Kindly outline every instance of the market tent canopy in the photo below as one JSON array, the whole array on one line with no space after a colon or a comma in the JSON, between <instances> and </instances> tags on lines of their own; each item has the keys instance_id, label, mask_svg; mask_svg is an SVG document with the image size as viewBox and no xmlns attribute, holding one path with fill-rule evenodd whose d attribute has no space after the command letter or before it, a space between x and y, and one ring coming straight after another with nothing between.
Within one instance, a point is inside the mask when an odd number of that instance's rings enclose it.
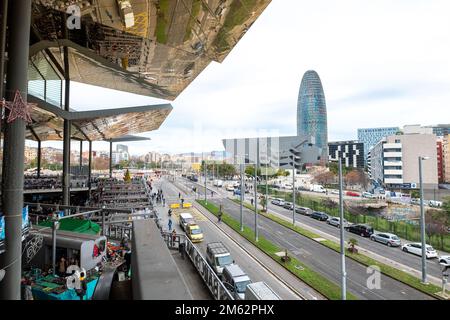
<instances>
[{"instance_id":1,"label":"market tent canopy","mask_svg":"<svg viewBox=\"0 0 450 320\"><path fill-rule=\"evenodd\" d=\"M134 134L157 130L172 110L172 106L168 104L155 105L109 109L90 111L65 111L55 106L32 95L28 95L28 101L39 104L31 109L31 117L34 123L27 125L26 139L38 141L57 140L63 140L63 133L64 119L70 120L72 127L72 139L96 141L108 141L125 137Z\"/></svg>"},{"instance_id":2,"label":"market tent canopy","mask_svg":"<svg viewBox=\"0 0 450 320\"><path fill-rule=\"evenodd\" d=\"M68 231L85 234L98 235L100 232L100 226L92 221L72 218L67 218L59 221L59 230ZM52 227L52 221L48 220L42 222L38 224L38 226L47 227Z\"/></svg>"}]
</instances>

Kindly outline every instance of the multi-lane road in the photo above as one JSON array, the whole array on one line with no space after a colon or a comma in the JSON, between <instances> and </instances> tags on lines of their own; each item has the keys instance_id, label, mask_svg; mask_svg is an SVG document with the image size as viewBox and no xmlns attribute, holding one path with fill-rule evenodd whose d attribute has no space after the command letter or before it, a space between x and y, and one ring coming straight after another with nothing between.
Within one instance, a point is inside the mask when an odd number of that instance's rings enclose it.
<instances>
[{"instance_id":1,"label":"multi-lane road","mask_svg":"<svg viewBox=\"0 0 450 320\"><path fill-rule=\"evenodd\" d=\"M278 279L273 273L262 265L252 256L246 251L231 237L227 235L212 221L205 215L198 211L195 211L194 218L201 228L204 235L204 241L200 243L195 244L202 254L205 256L207 243L212 242L221 241L229 249L232 256L236 263L240 265L245 272L249 275L253 282L264 281L284 300L291 300L304 298L307 299L323 299L320 295L300 281L296 283L289 283L289 287ZM194 200L194 195L190 193L186 193L179 189L173 184L166 180L162 179L154 184L155 188L162 189L167 203L168 204L179 201L178 194L181 193L186 202ZM175 227L178 227L178 218L175 213L173 217ZM162 214L167 216L167 206L160 212L166 212ZM291 288L295 288L293 291Z\"/></svg>"},{"instance_id":2,"label":"multi-lane road","mask_svg":"<svg viewBox=\"0 0 450 320\"><path fill-rule=\"evenodd\" d=\"M339 285L341 276L340 269L340 257L338 253L322 245L318 242L302 236L262 216L258 216L260 235L271 241L281 248L287 249L301 261L314 270ZM380 288L372 289L368 289L367 282L369 275L365 266L351 259L346 259L347 273L347 286L349 291L360 299L385 299L389 300L399 299L422 300L432 299L431 297L402 283L384 275L381 275L381 284ZM209 200L217 205L222 204L224 211L229 214L235 219L239 220L240 212L238 205L226 197L227 192L218 189L215 197L210 198L208 193ZM249 226L254 226L254 212L244 208L244 223ZM192 185L192 182L186 180L182 181L188 186ZM203 192L203 185L197 184L199 191ZM307 217L300 217L304 219L314 220ZM332 232L337 231L336 227ZM330 227L324 223L326 227ZM372 246L374 244L369 241Z\"/></svg>"}]
</instances>

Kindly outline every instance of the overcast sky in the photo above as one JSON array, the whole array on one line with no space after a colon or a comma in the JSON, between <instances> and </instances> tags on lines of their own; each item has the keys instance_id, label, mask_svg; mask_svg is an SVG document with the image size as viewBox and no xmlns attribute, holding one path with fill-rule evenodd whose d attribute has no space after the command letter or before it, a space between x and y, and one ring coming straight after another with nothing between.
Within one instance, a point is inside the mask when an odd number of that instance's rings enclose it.
<instances>
[{"instance_id":1,"label":"overcast sky","mask_svg":"<svg viewBox=\"0 0 450 320\"><path fill-rule=\"evenodd\" d=\"M153 150L173 153L194 151L199 152L223 149L221 138L248 137L263 135L296 135L296 111L299 86L304 72L310 69L316 70L321 78L327 103L329 140L356 139L356 128L383 126L402 126L406 124L423 124L450 123L450 0L272 0L272 2L222 64L212 63L172 104L174 109L160 129L144 135L152 138L151 142L128 143L132 154L141 154ZM82 110L104 107L121 107L156 103L162 100L74 84L70 101L75 109ZM95 149L107 149L106 144L97 143Z\"/></svg>"}]
</instances>

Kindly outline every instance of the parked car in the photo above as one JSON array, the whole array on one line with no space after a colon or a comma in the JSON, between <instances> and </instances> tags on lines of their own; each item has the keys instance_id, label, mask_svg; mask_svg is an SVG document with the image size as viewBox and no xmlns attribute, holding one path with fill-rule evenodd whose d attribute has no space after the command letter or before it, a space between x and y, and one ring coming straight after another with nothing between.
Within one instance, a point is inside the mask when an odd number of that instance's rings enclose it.
<instances>
[{"instance_id":1,"label":"parked car","mask_svg":"<svg viewBox=\"0 0 450 320\"><path fill-rule=\"evenodd\" d=\"M446 265L450 265L450 255L446 255L444 256L440 256L439 259L439 263L446 264Z\"/></svg>"},{"instance_id":2,"label":"parked car","mask_svg":"<svg viewBox=\"0 0 450 320\"><path fill-rule=\"evenodd\" d=\"M207 244L206 259L209 265L211 266L218 276L222 276L223 268L226 266L234 263L234 262L228 249L222 242L213 242Z\"/></svg>"},{"instance_id":3,"label":"parked car","mask_svg":"<svg viewBox=\"0 0 450 320\"><path fill-rule=\"evenodd\" d=\"M332 195L333 194L339 195L339 190L334 189L330 191Z\"/></svg>"},{"instance_id":4,"label":"parked car","mask_svg":"<svg viewBox=\"0 0 450 320\"><path fill-rule=\"evenodd\" d=\"M245 299L245 294L247 285L251 283L251 280L245 272L236 264L232 264L225 266L223 270L222 275L223 282L225 286L233 295L236 300L241 300Z\"/></svg>"},{"instance_id":5,"label":"parked car","mask_svg":"<svg viewBox=\"0 0 450 320\"><path fill-rule=\"evenodd\" d=\"M247 285L245 295L245 300L281 300L279 296L264 282L258 282L254 283L251 283Z\"/></svg>"},{"instance_id":6,"label":"parked car","mask_svg":"<svg viewBox=\"0 0 450 320\"><path fill-rule=\"evenodd\" d=\"M293 203L288 202L284 202L286 203L283 205L283 208L290 210L293 210Z\"/></svg>"},{"instance_id":7,"label":"parked car","mask_svg":"<svg viewBox=\"0 0 450 320\"><path fill-rule=\"evenodd\" d=\"M284 206L285 201L282 199L276 198L272 200L271 203L275 205L282 206Z\"/></svg>"},{"instance_id":8,"label":"parked car","mask_svg":"<svg viewBox=\"0 0 450 320\"><path fill-rule=\"evenodd\" d=\"M431 207L435 207L437 208L442 207L443 203L444 202L432 200L429 200L428 205Z\"/></svg>"},{"instance_id":9,"label":"parked car","mask_svg":"<svg viewBox=\"0 0 450 320\"><path fill-rule=\"evenodd\" d=\"M295 210L295 212L303 215L310 216L312 213L313 212L312 209L304 207L296 207Z\"/></svg>"},{"instance_id":10,"label":"parked car","mask_svg":"<svg viewBox=\"0 0 450 320\"><path fill-rule=\"evenodd\" d=\"M235 189L233 185L229 184L226 186L226 190L229 191L234 191L234 189Z\"/></svg>"},{"instance_id":11,"label":"parked car","mask_svg":"<svg viewBox=\"0 0 450 320\"><path fill-rule=\"evenodd\" d=\"M412 198L410 202L411 204L420 205L420 198Z\"/></svg>"},{"instance_id":12,"label":"parked car","mask_svg":"<svg viewBox=\"0 0 450 320\"><path fill-rule=\"evenodd\" d=\"M420 256L422 256L422 247L421 243L407 243L409 244L404 244L402 247L402 251ZM437 253L431 245L427 245L425 246L426 252L426 258L428 259L435 258L439 257Z\"/></svg>"},{"instance_id":13,"label":"parked car","mask_svg":"<svg viewBox=\"0 0 450 320\"><path fill-rule=\"evenodd\" d=\"M320 221L327 221L329 218L330 217L326 214L322 212L314 211L310 216L310 217Z\"/></svg>"},{"instance_id":14,"label":"parked car","mask_svg":"<svg viewBox=\"0 0 450 320\"><path fill-rule=\"evenodd\" d=\"M371 240L385 244L390 247L392 246L396 246L396 247L401 245L401 240L395 234L387 233L375 233L370 236L370 238Z\"/></svg>"},{"instance_id":15,"label":"parked car","mask_svg":"<svg viewBox=\"0 0 450 320\"><path fill-rule=\"evenodd\" d=\"M330 217L327 221L328 224L336 227L340 227L340 217ZM343 221L344 229L347 225L348 227L348 222L344 219Z\"/></svg>"},{"instance_id":16,"label":"parked car","mask_svg":"<svg viewBox=\"0 0 450 320\"><path fill-rule=\"evenodd\" d=\"M370 226L362 224L355 224L347 227L347 231L357 234L363 237L370 237L374 232L373 228Z\"/></svg>"},{"instance_id":17,"label":"parked car","mask_svg":"<svg viewBox=\"0 0 450 320\"><path fill-rule=\"evenodd\" d=\"M347 191L345 194L346 196L359 197L360 195L359 193L351 191Z\"/></svg>"},{"instance_id":18,"label":"parked car","mask_svg":"<svg viewBox=\"0 0 450 320\"><path fill-rule=\"evenodd\" d=\"M369 192L364 192L362 195L362 197L371 199L376 197L375 196L375 195Z\"/></svg>"}]
</instances>

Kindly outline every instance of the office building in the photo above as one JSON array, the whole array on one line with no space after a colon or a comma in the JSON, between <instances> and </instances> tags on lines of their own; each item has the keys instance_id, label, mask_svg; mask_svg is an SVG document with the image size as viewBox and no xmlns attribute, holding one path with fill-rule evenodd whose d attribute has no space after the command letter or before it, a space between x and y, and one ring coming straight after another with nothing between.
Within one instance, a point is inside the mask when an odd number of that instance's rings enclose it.
<instances>
[{"instance_id":1,"label":"office building","mask_svg":"<svg viewBox=\"0 0 450 320\"><path fill-rule=\"evenodd\" d=\"M364 169L365 165L364 156L364 145L362 142L354 141L341 141L337 142L331 142L328 144L329 156L328 160L331 162L338 162L339 158L343 159L343 166L350 168L357 168Z\"/></svg>"},{"instance_id":2,"label":"office building","mask_svg":"<svg viewBox=\"0 0 450 320\"><path fill-rule=\"evenodd\" d=\"M437 141L437 158L438 182L440 183L444 183L444 164L445 166L444 160L443 145L444 143L443 138L439 137Z\"/></svg>"},{"instance_id":3,"label":"office building","mask_svg":"<svg viewBox=\"0 0 450 320\"><path fill-rule=\"evenodd\" d=\"M401 130L397 127L385 127L383 128L366 128L358 129L357 133L358 137L358 141L364 143L364 158L367 165L367 156L369 151L373 147L381 140L386 137L390 135L394 135Z\"/></svg>"},{"instance_id":4,"label":"office building","mask_svg":"<svg viewBox=\"0 0 450 320\"><path fill-rule=\"evenodd\" d=\"M424 188L429 189L433 189L437 188L438 182L438 171L436 145L436 136L433 134L412 134L408 135L391 135L384 138L370 150L370 161L369 174L371 178L391 189L415 189L419 188L419 162L418 160L420 156L426 156L430 158L423 161L423 178Z\"/></svg>"},{"instance_id":5,"label":"office building","mask_svg":"<svg viewBox=\"0 0 450 320\"><path fill-rule=\"evenodd\" d=\"M443 137L442 151L443 153L443 182L446 183L450 183L450 134L448 134Z\"/></svg>"},{"instance_id":6,"label":"office building","mask_svg":"<svg viewBox=\"0 0 450 320\"><path fill-rule=\"evenodd\" d=\"M328 153L327 149L328 145L327 116L326 104L324 92L320 78L316 71L310 70L304 74L299 91L297 109L297 135L299 136L303 135L310 136L314 138L313 142L317 147L322 148L323 153L321 159L326 162L328 158Z\"/></svg>"}]
</instances>

